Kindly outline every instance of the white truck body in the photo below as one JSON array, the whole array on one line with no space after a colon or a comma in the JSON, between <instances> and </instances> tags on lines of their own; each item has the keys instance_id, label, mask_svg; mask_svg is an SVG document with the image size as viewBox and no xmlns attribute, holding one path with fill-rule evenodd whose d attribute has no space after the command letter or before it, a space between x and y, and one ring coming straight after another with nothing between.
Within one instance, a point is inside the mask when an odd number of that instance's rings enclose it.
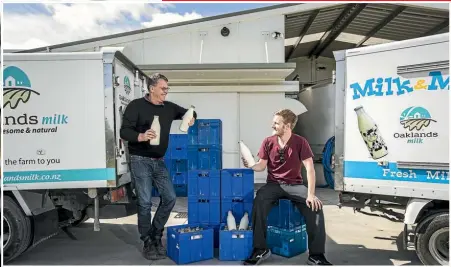
<instances>
[{"instance_id":1,"label":"white truck body","mask_svg":"<svg viewBox=\"0 0 451 267\"><path fill-rule=\"evenodd\" d=\"M429 37L336 52L337 66L337 91L345 94L337 93L336 104L336 155L340 160L342 171L336 171L336 189L342 191L405 197L449 200L449 48L448 33ZM353 109L361 105L369 115L375 121L380 134L389 154L379 159L372 158L359 130L357 114Z\"/></svg>"},{"instance_id":2,"label":"white truck body","mask_svg":"<svg viewBox=\"0 0 451 267\"><path fill-rule=\"evenodd\" d=\"M90 217L94 219L94 231L100 231L100 218L116 218L128 216L136 213L136 205L130 176L127 150L119 134L123 110L135 98L143 96L146 90L147 76L122 53L123 48L110 47L95 52L16 54L5 53L3 64L3 129L4 147L3 160L4 164L3 185L3 221L7 223L6 234L10 237L4 246L4 261L8 262L20 255L29 248L58 233L60 228L80 224Z\"/></svg>"},{"instance_id":3,"label":"white truck body","mask_svg":"<svg viewBox=\"0 0 451 267\"><path fill-rule=\"evenodd\" d=\"M335 190L339 191L340 206L350 206L364 213L361 209L367 207L382 214L369 214L405 222L402 241L404 248L413 247L424 265L449 265L449 213L449 33L426 37L379 45L334 52L336 60L335 116L335 167L334 174Z\"/></svg>"},{"instance_id":4,"label":"white truck body","mask_svg":"<svg viewBox=\"0 0 451 267\"><path fill-rule=\"evenodd\" d=\"M118 187L121 176L129 176L126 149L119 136L122 116L121 112L132 99L143 95L145 88L145 76L124 56L116 49L105 49L99 52L65 53L4 54L4 103L4 126L3 130L4 142L4 173L3 182L4 190L90 188Z\"/></svg>"}]
</instances>

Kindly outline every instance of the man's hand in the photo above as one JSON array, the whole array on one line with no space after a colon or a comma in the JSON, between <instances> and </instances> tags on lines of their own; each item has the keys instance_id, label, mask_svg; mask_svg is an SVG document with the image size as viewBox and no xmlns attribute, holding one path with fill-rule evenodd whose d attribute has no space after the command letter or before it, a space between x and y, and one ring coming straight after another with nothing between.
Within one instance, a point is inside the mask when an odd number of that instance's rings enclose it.
<instances>
[{"instance_id":1,"label":"man's hand","mask_svg":"<svg viewBox=\"0 0 451 267\"><path fill-rule=\"evenodd\" d=\"M243 158L245 157L242 157L242 161L244 166L247 168L249 168L249 163Z\"/></svg>"},{"instance_id":2,"label":"man's hand","mask_svg":"<svg viewBox=\"0 0 451 267\"><path fill-rule=\"evenodd\" d=\"M189 125L190 126L194 125L195 119L194 117L190 120Z\"/></svg>"},{"instance_id":3,"label":"man's hand","mask_svg":"<svg viewBox=\"0 0 451 267\"><path fill-rule=\"evenodd\" d=\"M140 142L144 142L148 141L152 139L155 139L157 135L156 134L154 130L150 129L144 133L140 133L138 136L138 141Z\"/></svg>"},{"instance_id":4,"label":"man's hand","mask_svg":"<svg viewBox=\"0 0 451 267\"><path fill-rule=\"evenodd\" d=\"M322 203L315 195L309 194L306 200L306 206L312 209L312 211L317 211L322 209Z\"/></svg>"}]
</instances>

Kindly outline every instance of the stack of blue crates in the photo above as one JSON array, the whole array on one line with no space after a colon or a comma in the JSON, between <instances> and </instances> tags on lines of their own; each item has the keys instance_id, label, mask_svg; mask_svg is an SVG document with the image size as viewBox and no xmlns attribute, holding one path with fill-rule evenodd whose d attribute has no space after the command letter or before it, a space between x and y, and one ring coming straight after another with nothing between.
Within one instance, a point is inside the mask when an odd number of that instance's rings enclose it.
<instances>
[{"instance_id":1,"label":"stack of blue crates","mask_svg":"<svg viewBox=\"0 0 451 267\"><path fill-rule=\"evenodd\" d=\"M243 216L246 211L250 218L252 213L252 209L254 196L254 172L250 169L223 169L221 172L221 222L226 224L227 220L228 211L231 210L235 218L239 221Z\"/></svg>"},{"instance_id":2,"label":"stack of blue crates","mask_svg":"<svg viewBox=\"0 0 451 267\"><path fill-rule=\"evenodd\" d=\"M187 197L188 189L188 144L189 136L186 134L170 134L168 148L166 153L164 157L165 164L167 168L173 184L175 192L177 197ZM160 196L157 190L154 185L152 196Z\"/></svg>"},{"instance_id":3,"label":"stack of blue crates","mask_svg":"<svg viewBox=\"0 0 451 267\"><path fill-rule=\"evenodd\" d=\"M267 244L273 253L279 255L286 257L292 257L304 253L307 249L307 235L304 217L300 213L296 206L288 199L280 199L274 208L273 206L267 219Z\"/></svg>"},{"instance_id":4,"label":"stack of blue crates","mask_svg":"<svg viewBox=\"0 0 451 267\"><path fill-rule=\"evenodd\" d=\"M222 168L222 124L221 120L215 119L199 119L188 131L188 192L188 223L200 223L208 226L214 229L214 246L219 247L220 208L220 183L221 179L220 172Z\"/></svg>"},{"instance_id":5,"label":"stack of blue crates","mask_svg":"<svg viewBox=\"0 0 451 267\"><path fill-rule=\"evenodd\" d=\"M180 184L187 184L188 208L188 225L198 225L213 230L213 245L208 249L210 258L210 248L220 248L219 260L244 260L250 256L253 241L252 230L242 231L222 231L226 224L228 211L231 210L238 224L246 211L251 222L252 209L254 194L254 172L250 169L222 169L222 122L217 119L198 119L189 129L187 135L171 135L170 144L165 160L175 185ZM187 240L187 245L183 248L176 249L176 243L170 240L168 227L168 255L178 263L186 263L206 259L199 256L198 250L211 245L207 242L196 242ZM196 248L192 248L194 252L185 252L193 246L200 246ZM183 260L181 255L185 255Z\"/></svg>"},{"instance_id":6,"label":"stack of blue crates","mask_svg":"<svg viewBox=\"0 0 451 267\"><path fill-rule=\"evenodd\" d=\"M254 172L250 169L223 169L221 172L221 220L220 243L220 250L219 259L222 261L231 261L244 260L248 258L252 252L253 244L253 230L237 231L224 231L223 229L227 222L228 211L232 211L232 213L235 218L237 226L238 227L243 216L247 211L250 225L252 218L252 211L254 195Z\"/></svg>"}]
</instances>

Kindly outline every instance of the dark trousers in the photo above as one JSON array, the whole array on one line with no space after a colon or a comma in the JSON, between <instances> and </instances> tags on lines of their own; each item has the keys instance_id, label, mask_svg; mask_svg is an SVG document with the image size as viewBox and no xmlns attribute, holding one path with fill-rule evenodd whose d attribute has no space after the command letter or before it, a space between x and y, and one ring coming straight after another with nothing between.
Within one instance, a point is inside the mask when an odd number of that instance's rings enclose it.
<instances>
[{"instance_id":1,"label":"dark trousers","mask_svg":"<svg viewBox=\"0 0 451 267\"><path fill-rule=\"evenodd\" d=\"M253 240L254 248L263 249L267 248L266 240L267 218L275 202L282 198L290 199L296 206L305 219L308 237L308 246L310 255L317 254L321 254L325 253L325 238L326 240L323 210L314 211L306 206L307 188L303 185L296 185L292 186L284 185L280 185L277 183L268 183L257 191L257 193L253 203L252 220L253 230Z\"/></svg>"},{"instance_id":2,"label":"dark trousers","mask_svg":"<svg viewBox=\"0 0 451 267\"><path fill-rule=\"evenodd\" d=\"M174 188L165 164L163 160L155 160L150 158L132 155L131 154L130 159L131 175L138 201L138 228L141 240L145 241L161 239L164 231L164 227L176 202L176 196ZM151 216L152 198L152 186L155 185L160 195L160 202L152 222Z\"/></svg>"}]
</instances>

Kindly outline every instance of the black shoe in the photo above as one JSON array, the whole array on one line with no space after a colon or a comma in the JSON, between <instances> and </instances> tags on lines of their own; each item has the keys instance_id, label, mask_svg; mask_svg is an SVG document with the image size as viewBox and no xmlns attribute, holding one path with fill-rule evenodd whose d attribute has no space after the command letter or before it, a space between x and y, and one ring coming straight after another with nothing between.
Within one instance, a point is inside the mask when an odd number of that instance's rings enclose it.
<instances>
[{"instance_id":1,"label":"black shoe","mask_svg":"<svg viewBox=\"0 0 451 267\"><path fill-rule=\"evenodd\" d=\"M256 265L261 264L264 260L268 259L271 255L271 251L268 249L254 249L251 255L251 257L244 261L243 265Z\"/></svg>"},{"instance_id":2,"label":"black shoe","mask_svg":"<svg viewBox=\"0 0 451 267\"><path fill-rule=\"evenodd\" d=\"M307 264L310 265L333 265L325 258L324 254L321 254L317 255L310 255L308 258Z\"/></svg>"},{"instance_id":3,"label":"black shoe","mask_svg":"<svg viewBox=\"0 0 451 267\"><path fill-rule=\"evenodd\" d=\"M159 255L159 254L156 248L155 244L149 241L144 242L143 252L142 253L144 258L145 258L148 260L158 260L163 259L166 257Z\"/></svg>"},{"instance_id":4,"label":"black shoe","mask_svg":"<svg viewBox=\"0 0 451 267\"><path fill-rule=\"evenodd\" d=\"M163 257L166 258L167 252L165 248L162 243L161 239L156 239L158 240L153 241L153 243L156 249L158 255Z\"/></svg>"}]
</instances>

